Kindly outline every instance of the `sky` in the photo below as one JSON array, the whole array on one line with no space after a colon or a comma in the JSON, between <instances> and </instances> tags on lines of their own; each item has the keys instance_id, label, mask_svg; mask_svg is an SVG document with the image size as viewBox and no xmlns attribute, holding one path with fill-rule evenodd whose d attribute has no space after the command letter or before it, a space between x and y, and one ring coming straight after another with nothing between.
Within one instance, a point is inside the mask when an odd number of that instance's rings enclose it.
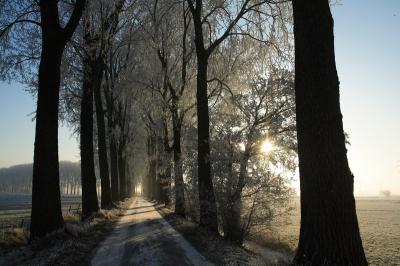
<instances>
[{"instance_id":1,"label":"sky","mask_svg":"<svg viewBox=\"0 0 400 266\"><path fill-rule=\"evenodd\" d=\"M390 190L393 195L400 195L400 58L400 0L343 0L331 8L334 21L335 45L336 62L340 83L341 107L345 132L349 133L351 146L348 147L348 156L350 167L355 177L354 191L356 196L377 196L380 190ZM35 129L35 123L31 121L32 116L27 116L36 110L36 102L28 92L24 91L24 86L16 83L8 84L0 82L0 168L21 164L33 162L33 156ZM59 134L59 160L79 161L78 143L76 139L66 127L60 127Z\"/></svg>"}]
</instances>

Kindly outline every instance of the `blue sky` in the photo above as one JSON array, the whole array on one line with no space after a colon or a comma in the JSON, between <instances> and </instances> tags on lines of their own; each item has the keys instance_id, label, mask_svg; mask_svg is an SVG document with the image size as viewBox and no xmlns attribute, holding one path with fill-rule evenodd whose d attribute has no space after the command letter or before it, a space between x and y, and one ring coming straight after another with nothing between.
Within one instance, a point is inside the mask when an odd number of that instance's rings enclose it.
<instances>
[{"instance_id":1,"label":"blue sky","mask_svg":"<svg viewBox=\"0 0 400 266\"><path fill-rule=\"evenodd\" d=\"M400 194L400 89L399 81L400 69L400 1L394 0L373 1L343 0L340 5L332 7L332 11L335 24L335 47L336 61L340 83L341 105L345 132L349 132L351 145L348 149L348 156L351 169L355 176L355 195L377 195L380 189L389 189L393 193Z\"/></svg>"},{"instance_id":2,"label":"blue sky","mask_svg":"<svg viewBox=\"0 0 400 266\"><path fill-rule=\"evenodd\" d=\"M36 101L29 93L24 90L25 86L17 83L10 84L4 83L0 83L0 168L18 164L33 163L33 156L35 132L35 121L32 122L33 115L28 115L36 110ZM78 149L78 144L75 137L71 137L71 133L69 129L61 126L59 129L59 160L79 161L80 153Z\"/></svg>"},{"instance_id":3,"label":"blue sky","mask_svg":"<svg viewBox=\"0 0 400 266\"><path fill-rule=\"evenodd\" d=\"M355 194L364 196L377 195L380 189L389 189L394 194L400 195L400 81L400 0L342 0L340 5L333 6L332 11L335 23L335 43L336 61L341 88L341 106L345 131L349 133L351 145L348 149L348 156L351 169L355 176ZM24 86L17 84L11 85L0 83L0 167L8 167L16 164L29 163L33 162L33 154L35 125L27 115L35 111L35 102L28 92L23 91ZM74 136L71 139L69 130L61 127L59 134L59 160L79 161L79 155L78 144Z\"/></svg>"}]
</instances>

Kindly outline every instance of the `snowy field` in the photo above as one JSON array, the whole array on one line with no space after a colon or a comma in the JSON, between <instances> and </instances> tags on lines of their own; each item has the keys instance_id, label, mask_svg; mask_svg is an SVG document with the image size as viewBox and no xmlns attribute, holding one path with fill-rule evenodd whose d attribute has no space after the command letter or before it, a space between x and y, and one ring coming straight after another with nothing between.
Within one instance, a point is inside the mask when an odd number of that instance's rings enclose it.
<instances>
[{"instance_id":1,"label":"snowy field","mask_svg":"<svg viewBox=\"0 0 400 266\"><path fill-rule=\"evenodd\" d=\"M400 197L384 198L376 198L356 198L358 219L365 252L370 265L400 265ZM29 224L31 203L31 195L0 195L0 229L20 226L23 218L25 227ZM294 249L297 244L298 239L300 220L300 210L297 208L289 218L272 224L274 235L282 242L290 244ZM62 196L62 203L63 212L69 212L70 205L75 212L81 201L81 196Z\"/></svg>"},{"instance_id":2,"label":"snowy field","mask_svg":"<svg viewBox=\"0 0 400 266\"><path fill-rule=\"evenodd\" d=\"M400 265L400 197L384 198L372 197L370 198L356 198L356 203L357 215L363 244L367 259L371 266L376 265L380 266L387 265ZM275 237L280 239L280 241L288 243L294 248L297 246L298 242L300 223L300 209L298 208L288 220L277 222L273 225Z\"/></svg>"},{"instance_id":3,"label":"snowy field","mask_svg":"<svg viewBox=\"0 0 400 266\"><path fill-rule=\"evenodd\" d=\"M29 225L31 210L31 195L9 195L11 194L3 195L0 194L0 229L4 229L12 227L20 227L21 225L22 219L24 219L24 227L27 227ZM71 212L76 212L77 208L81 203L81 196L61 196L62 204L62 212L68 212L71 206Z\"/></svg>"}]
</instances>

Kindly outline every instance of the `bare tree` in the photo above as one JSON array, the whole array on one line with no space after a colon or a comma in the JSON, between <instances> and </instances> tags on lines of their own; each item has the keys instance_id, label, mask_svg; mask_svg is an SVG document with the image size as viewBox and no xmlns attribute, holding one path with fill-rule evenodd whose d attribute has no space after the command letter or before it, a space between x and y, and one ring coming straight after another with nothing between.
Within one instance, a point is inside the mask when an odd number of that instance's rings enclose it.
<instances>
[{"instance_id":1,"label":"bare tree","mask_svg":"<svg viewBox=\"0 0 400 266\"><path fill-rule=\"evenodd\" d=\"M159 165L167 165L162 158L169 158L161 154L173 152L174 166L173 174L174 178L175 213L181 216L185 217L185 207L184 184L182 164L182 127L184 122L185 116L189 110L195 107L192 99L185 99L185 95L194 86L191 86L191 79L194 71L193 57L194 49L192 40L191 40L193 28L189 9L186 2L164 1L155 1L153 5L149 4L148 8L148 22L142 25L154 54L159 62L155 62L157 66L151 65L152 68L156 67L160 71L157 73L160 77L159 86L149 86L155 81L151 76L147 86L156 92L155 96L160 96L159 100L163 107L161 113L160 123L162 124L160 132L159 141L163 145L158 145L159 155ZM162 183L169 184L170 181L166 180L170 173L169 167L160 167L159 170ZM169 144L168 127L172 133L172 145Z\"/></svg>"},{"instance_id":2,"label":"bare tree","mask_svg":"<svg viewBox=\"0 0 400 266\"><path fill-rule=\"evenodd\" d=\"M277 15L276 12L281 13L279 8L274 9L275 1L254 1L246 0L233 3L229 1L217 1L187 0L193 20L195 35L195 43L197 59L197 95L196 93L197 107L198 139L198 178L200 210L200 225L207 227L218 233L217 210L211 173L210 150L210 128L208 103L208 76L210 57L219 45L221 45L228 37L236 35L246 36L260 41L266 44L271 44L268 38L268 31L265 27L271 19Z\"/></svg>"},{"instance_id":3,"label":"bare tree","mask_svg":"<svg viewBox=\"0 0 400 266\"><path fill-rule=\"evenodd\" d=\"M390 197L391 193L391 191L389 190L382 190L378 193L381 195L385 196L386 197Z\"/></svg>"}]
</instances>

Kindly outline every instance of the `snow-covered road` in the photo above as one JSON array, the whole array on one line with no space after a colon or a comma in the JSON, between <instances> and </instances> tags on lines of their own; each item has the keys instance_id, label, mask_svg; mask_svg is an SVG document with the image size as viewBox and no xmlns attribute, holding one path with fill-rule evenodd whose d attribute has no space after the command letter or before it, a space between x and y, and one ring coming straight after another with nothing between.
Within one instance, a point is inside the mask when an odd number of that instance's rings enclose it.
<instances>
[{"instance_id":1,"label":"snow-covered road","mask_svg":"<svg viewBox=\"0 0 400 266\"><path fill-rule=\"evenodd\" d=\"M155 209L152 204L141 198L135 198L132 204L114 231L101 246L98 252L92 261L92 266L103 265L111 266L122 265L200 265L213 265L201 255L176 231L167 222Z\"/></svg>"}]
</instances>

